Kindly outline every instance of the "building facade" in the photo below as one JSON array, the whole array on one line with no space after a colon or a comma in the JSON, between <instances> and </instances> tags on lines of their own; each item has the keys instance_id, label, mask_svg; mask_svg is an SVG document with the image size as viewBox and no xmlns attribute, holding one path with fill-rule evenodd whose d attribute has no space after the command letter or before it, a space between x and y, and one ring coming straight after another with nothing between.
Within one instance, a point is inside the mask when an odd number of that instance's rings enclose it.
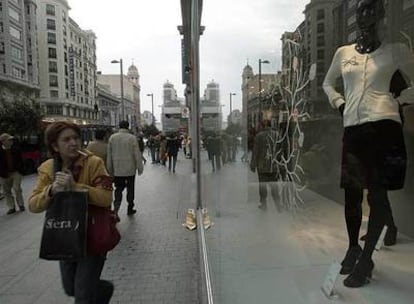
<instances>
[{"instance_id":1,"label":"building facade","mask_svg":"<svg viewBox=\"0 0 414 304\"><path fill-rule=\"evenodd\" d=\"M98 120L100 125L111 127L116 127L119 125L120 107L121 102L120 98L112 94L108 86L97 84L97 94L98 116Z\"/></svg>"},{"instance_id":2,"label":"building facade","mask_svg":"<svg viewBox=\"0 0 414 304\"><path fill-rule=\"evenodd\" d=\"M38 0L37 31L39 46L39 59L40 101L45 113L45 121L66 120L81 124L98 124L98 114L96 108L96 35L91 31L85 31L80 28L73 19L69 18L70 8L66 0Z\"/></svg>"},{"instance_id":3,"label":"building facade","mask_svg":"<svg viewBox=\"0 0 414 304\"><path fill-rule=\"evenodd\" d=\"M188 109L185 104L185 100L182 98L178 98L176 90L173 84L168 81L163 85L163 100L161 118L162 130L167 133L172 132L178 132L187 134L188 130L189 116Z\"/></svg>"},{"instance_id":4,"label":"building facade","mask_svg":"<svg viewBox=\"0 0 414 304\"><path fill-rule=\"evenodd\" d=\"M39 72L38 51L36 27L37 6L34 1L24 0L4 0L0 2L0 99L8 101L21 101L25 100L36 101L39 95Z\"/></svg>"},{"instance_id":5,"label":"building facade","mask_svg":"<svg viewBox=\"0 0 414 304\"><path fill-rule=\"evenodd\" d=\"M308 70L312 64L316 63L317 70L316 73L316 79L310 83L307 93L308 98L314 111L313 115L323 116L331 113L332 110L322 89L323 80L329 67L334 53L336 49L336 42L333 29L335 24L334 20L334 16L332 12L341 1L339 0L312 0L306 6L304 11L305 19L303 30L304 55Z\"/></svg>"},{"instance_id":6,"label":"building facade","mask_svg":"<svg viewBox=\"0 0 414 304\"><path fill-rule=\"evenodd\" d=\"M213 80L208 83L204 92L204 96L200 101L201 105L200 109L201 115L201 130L204 132L214 131L218 131L222 130L223 116L222 110L222 106L220 102L220 85Z\"/></svg>"},{"instance_id":7,"label":"building facade","mask_svg":"<svg viewBox=\"0 0 414 304\"><path fill-rule=\"evenodd\" d=\"M120 107L119 116L122 116L122 107L124 107L124 112L125 118L119 117L119 119L123 119L128 120L131 128L135 130L135 128L140 127L141 114L137 115L137 111L140 110L140 94L139 77L134 77L139 73L130 74L134 69L130 67L128 76L122 75L123 89L123 105L121 100ZM119 74L115 75L111 74L104 74L98 73L97 78L98 84L106 86L110 91L114 95L121 99L121 77Z\"/></svg>"}]
</instances>

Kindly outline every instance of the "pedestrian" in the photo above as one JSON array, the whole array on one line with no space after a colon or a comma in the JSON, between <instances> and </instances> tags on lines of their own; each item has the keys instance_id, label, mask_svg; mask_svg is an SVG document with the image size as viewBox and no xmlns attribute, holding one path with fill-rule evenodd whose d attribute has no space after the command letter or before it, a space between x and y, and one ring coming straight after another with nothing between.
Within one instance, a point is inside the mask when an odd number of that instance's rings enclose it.
<instances>
[{"instance_id":1,"label":"pedestrian","mask_svg":"<svg viewBox=\"0 0 414 304\"><path fill-rule=\"evenodd\" d=\"M22 155L20 148L13 141L14 137L7 133L0 134L0 183L3 189L3 193L5 198L8 209L7 214L9 215L16 212L16 203L20 211L25 211L24 201L22 193L22 187L21 187L23 172L24 174ZM13 190L15 197L13 197L12 189Z\"/></svg>"},{"instance_id":2,"label":"pedestrian","mask_svg":"<svg viewBox=\"0 0 414 304\"><path fill-rule=\"evenodd\" d=\"M122 200L122 193L125 188L127 189L127 194L126 198L128 204L127 215L132 215L136 213L136 209L134 209L135 179L136 171L140 176L143 172L143 166L141 153L135 136L129 132L129 121L121 121L119 124L119 131L111 136L108 141L107 166L110 175L114 177L115 192L114 205L114 209L118 222L119 220L119 211Z\"/></svg>"},{"instance_id":3,"label":"pedestrian","mask_svg":"<svg viewBox=\"0 0 414 304\"><path fill-rule=\"evenodd\" d=\"M86 149L102 159L104 162L104 164L106 164L107 158L107 146L106 137L107 131L104 129L98 129L96 130L95 131L95 140L90 142L87 147Z\"/></svg>"},{"instance_id":4,"label":"pedestrian","mask_svg":"<svg viewBox=\"0 0 414 304\"><path fill-rule=\"evenodd\" d=\"M146 159L144 156L145 144L144 145L143 135L141 132L137 137L139 149L140 150L144 165L145 165L147 160Z\"/></svg>"},{"instance_id":5,"label":"pedestrian","mask_svg":"<svg viewBox=\"0 0 414 304\"><path fill-rule=\"evenodd\" d=\"M209 140L209 147L211 156L212 170L214 172L221 169L221 138L219 132L215 131L212 135Z\"/></svg>"},{"instance_id":6,"label":"pedestrian","mask_svg":"<svg viewBox=\"0 0 414 304\"><path fill-rule=\"evenodd\" d=\"M185 134L182 138L182 143L181 141L184 157L188 156L187 155L187 141L186 136Z\"/></svg>"},{"instance_id":7,"label":"pedestrian","mask_svg":"<svg viewBox=\"0 0 414 304\"><path fill-rule=\"evenodd\" d=\"M166 166L166 161L168 156L167 153L167 140L165 135L160 135L159 148L159 159L162 165L165 166Z\"/></svg>"},{"instance_id":8,"label":"pedestrian","mask_svg":"<svg viewBox=\"0 0 414 304\"><path fill-rule=\"evenodd\" d=\"M48 149L53 158L42 163L38 169L38 176L37 183L29 199L29 210L37 214L46 210L55 194L66 189L73 189L77 191L88 191L88 198L89 204L110 209L112 196L112 186L111 179L106 170L102 159L85 150L81 151L81 130L77 125L66 122L55 122L48 126L45 132L45 142ZM64 290L67 295L75 298L75 303L96 304L106 304L110 302L114 288L113 283L100 279L106 258L106 253L97 255L88 255L84 258L74 261L59 261L61 277ZM63 168L55 173L54 168L55 161L59 162Z\"/></svg>"},{"instance_id":9,"label":"pedestrian","mask_svg":"<svg viewBox=\"0 0 414 304\"><path fill-rule=\"evenodd\" d=\"M177 160L178 152L180 148L181 144L181 142L179 138L178 138L176 134L171 134L171 136L167 138L166 145L166 149L168 157L168 169L170 172L172 168L173 173L175 173L175 171Z\"/></svg>"},{"instance_id":10,"label":"pedestrian","mask_svg":"<svg viewBox=\"0 0 414 304\"><path fill-rule=\"evenodd\" d=\"M407 158L399 107L413 101L412 88L400 91L400 97L395 97L390 91L390 86L394 77L400 73L404 74L410 79L409 83L414 80L414 56L405 44L387 43L380 35L379 30L386 14L382 0L358 0L357 5L356 20L361 33L354 44L342 46L336 52L322 86L332 107L337 108L343 117L344 129L342 159L341 186L345 191L345 217L349 242L348 250L342 263L341 274L350 274L343 282L346 287L360 287L368 283L374 268L372 255L385 223L390 226L392 233L396 233L387 191L401 189L404 185ZM363 189L368 189L368 200L370 211L367 234L363 250L357 243L362 220L362 199ZM335 89L336 79L342 77L345 90L343 96Z\"/></svg>"},{"instance_id":11,"label":"pedestrian","mask_svg":"<svg viewBox=\"0 0 414 304\"><path fill-rule=\"evenodd\" d=\"M277 183L280 176L278 167L271 150L272 145L271 143L275 141L277 135L276 131L271 130L270 125L271 125L270 120L264 120L262 123L263 128L259 132L254 139L254 143L250 166L251 171L253 172L257 171L259 183L259 190L260 202L258 207L263 210L267 210L267 196L268 192L267 187L269 185L271 190L271 194L277 210L278 212L282 212L282 203L280 200Z\"/></svg>"}]
</instances>

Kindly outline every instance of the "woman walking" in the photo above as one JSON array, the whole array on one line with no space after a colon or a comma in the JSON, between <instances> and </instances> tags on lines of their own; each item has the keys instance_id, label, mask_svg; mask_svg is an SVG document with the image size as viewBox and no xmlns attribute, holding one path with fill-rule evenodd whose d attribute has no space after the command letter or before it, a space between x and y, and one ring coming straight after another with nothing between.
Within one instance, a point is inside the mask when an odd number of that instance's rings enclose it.
<instances>
[{"instance_id":1,"label":"woman walking","mask_svg":"<svg viewBox=\"0 0 414 304\"><path fill-rule=\"evenodd\" d=\"M77 125L65 122L57 122L50 125L45 131L45 142L48 149L53 158L42 163L38 170L38 182L29 199L29 210L36 213L46 211L52 199L56 193L70 189L77 191L87 191L89 204L110 209L112 201L112 181L105 168L103 160L86 150L81 150L81 130ZM106 254L88 255L84 258L74 261L60 261L60 272L64 290L66 294L75 298L75 304L108 304L113 294L114 287L111 282L99 279L106 259ZM55 164L59 164L59 170L55 172Z\"/></svg>"}]
</instances>

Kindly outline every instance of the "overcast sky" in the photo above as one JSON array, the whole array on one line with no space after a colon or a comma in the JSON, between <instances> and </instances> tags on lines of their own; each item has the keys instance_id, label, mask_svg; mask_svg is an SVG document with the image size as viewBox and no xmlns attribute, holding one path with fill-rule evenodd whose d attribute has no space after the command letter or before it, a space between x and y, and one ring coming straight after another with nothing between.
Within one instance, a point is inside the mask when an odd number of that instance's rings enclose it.
<instances>
[{"instance_id":1,"label":"overcast sky","mask_svg":"<svg viewBox=\"0 0 414 304\"><path fill-rule=\"evenodd\" d=\"M151 110L151 101L146 93L154 93L155 114L158 121L161 110L158 106L162 103L162 86L168 80L175 85L179 97L183 96L184 87L181 83L181 39L176 26L182 24L180 0L68 0L71 10L69 14L84 30L91 29L97 34L97 59L98 69L104 74L119 74L119 65L111 64L110 60L123 58L125 75L132 60L139 70L141 89L141 110ZM258 62L259 58L271 61L269 65L262 65L262 73L274 73L280 69L280 59L281 55L280 38L283 32L294 30L304 19L303 11L309 0L203 0L202 25L207 26L200 42L201 85L200 90L202 96L207 83L213 80L220 84L221 94L221 103L226 105L222 110L226 116L229 112L229 92L237 93L233 98L233 109L241 109L241 77L242 71L248 60L256 74L258 71Z\"/></svg>"}]
</instances>

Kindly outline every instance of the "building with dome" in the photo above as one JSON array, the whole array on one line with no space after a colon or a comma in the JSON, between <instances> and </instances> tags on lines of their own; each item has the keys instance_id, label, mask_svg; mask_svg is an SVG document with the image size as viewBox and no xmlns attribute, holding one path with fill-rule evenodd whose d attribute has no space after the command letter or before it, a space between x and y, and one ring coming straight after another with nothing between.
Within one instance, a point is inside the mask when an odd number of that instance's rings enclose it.
<instances>
[{"instance_id":1,"label":"building with dome","mask_svg":"<svg viewBox=\"0 0 414 304\"><path fill-rule=\"evenodd\" d=\"M141 89L139 81L140 76L137 68L133 63L128 69L127 75L123 75L123 91L125 116L125 120L128 120L130 124L132 130L137 130L135 129L142 126L141 117L141 104L140 93ZM121 83L119 74L106 74L98 73L97 77L97 81L99 85L107 87L110 92L119 98L121 97ZM121 120L121 115L122 111L120 109L119 114L117 121ZM122 106L122 103L119 104Z\"/></svg>"}]
</instances>

